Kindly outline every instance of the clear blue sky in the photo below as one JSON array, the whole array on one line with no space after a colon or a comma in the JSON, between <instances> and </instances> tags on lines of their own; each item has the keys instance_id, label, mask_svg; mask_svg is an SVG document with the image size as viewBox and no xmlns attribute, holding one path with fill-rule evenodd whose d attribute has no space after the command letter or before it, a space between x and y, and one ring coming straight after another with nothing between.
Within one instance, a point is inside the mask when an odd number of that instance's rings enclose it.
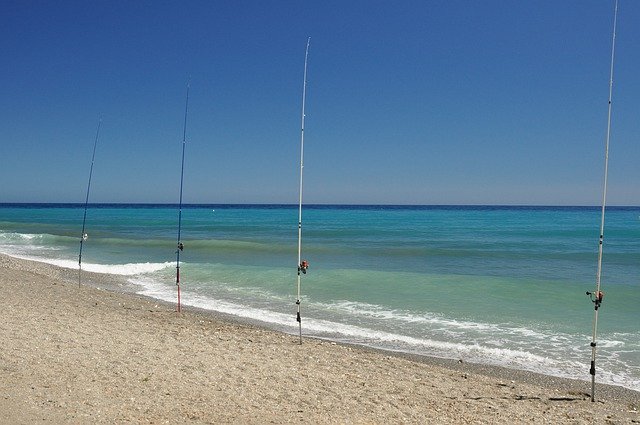
<instances>
[{"instance_id":1,"label":"clear blue sky","mask_svg":"<svg viewBox=\"0 0 640 425\"><path fill-rule=\"evenodd\" d=\"M0 202L84 202L97 119L103 117L90 198L92 202L178 202L185 86L191 75L184 196L187 203L297 203L302 78L306 38L312 36L309 61L305 147L305 203L514 204L595 205L601 202L613 7L613 0L467 1L458 0L178 1L84 1L3 0L0 23ZM621 0L619 11L609 189L610 204L640 205L640 0Z\"/></svg>"}]
</instances>

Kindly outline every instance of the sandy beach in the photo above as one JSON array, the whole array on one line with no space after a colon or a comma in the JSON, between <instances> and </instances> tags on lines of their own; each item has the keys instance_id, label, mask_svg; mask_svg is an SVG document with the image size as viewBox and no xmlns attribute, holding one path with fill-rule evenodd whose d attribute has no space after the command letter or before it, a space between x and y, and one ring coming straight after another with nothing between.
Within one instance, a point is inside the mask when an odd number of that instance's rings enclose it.
<instances>
[{"instance_id":1,"label":"sandy beach","mask_svg":"<svg viewBox=\"0 0 640 425\"><path fill-rule=\"evenodd\" d=\"M589 402L590 383L440 359L416 358L310 339L299 345L297 337L230 320L215 314L186 308L178 315L172 306L131 294L118 292L112 277L86 274L85 280L93 284L77 286L77 272L0 255L0 280L3 304L0 325L0 424L64 423L366 423L573 423L640 423L640 393L619 387L597 385L597 402Z\"/></svg>"}]
</instances>

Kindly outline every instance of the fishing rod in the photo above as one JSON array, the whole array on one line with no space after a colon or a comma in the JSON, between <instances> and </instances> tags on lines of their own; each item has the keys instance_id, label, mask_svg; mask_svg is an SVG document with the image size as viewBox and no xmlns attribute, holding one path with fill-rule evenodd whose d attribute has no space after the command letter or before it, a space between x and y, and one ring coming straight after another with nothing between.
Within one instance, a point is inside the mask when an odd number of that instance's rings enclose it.
<instances>
[{"instance_id":1,"label":"fishing rod","mask_svg":"<svg viewBox=\"0 0 640 425\"><path fill-rule=\"evenodd\" d=\"M83 243L88 239L88 235L85 231L86 220L88 205L91 182L95 156L98 139L102 121L102 118L100 118L98 124L94 143L87 189L84 210L82 229L79 252L79 265L78 284L79 288L81 284L82 264L82 257Z\"/></svg>"},{"instance_id":2,"label":"fishing rod","mask_svg":"<svg viewBox=\"0 0 640 425\"><path fill-rule=\"evenodd\" d=\"M605 294L601 290L601 280L605 216L608 176L608 165L611 127L614 63L616 34L618 6L618 0L615 1L611 54L610 71L608 109L607 129L605 147L604 170L603 195L602 200L600 229L598 253L596 281L596 287L594 292L587 292L594 305L594 317L593 321L591 349L592 353L591 356L590 373L592 377L591 386L591 401L595 402L596 348L596 341L598 318L598 312Z\"/></svg>"},{"instance_id":3,"label":"fishing rod","mask_svg":"<svg viewBox=\"0 0 640 425\"><path fill-rule=\"evenodd\" d=\"M187 85L184 119L181 167L180 186L179 201L178 224L177 240L176 259L176 275L177 297L177 312L181 313L181 303L180 280L180 253L184 250L184 245L181 241L182 204L183 198L184 159L185 157L186 135L187 119L190 82Z\"/></svg>"},{"instance_id":4,"label":"fishing rod","mask_svg":"<svg viewBox=\"0 0 640 425\"><path fill-rule=\"evenodd\" d=\"M299 324L299 332L300 344L302 344L301 310L300 312L301 302L301 273L306 274L309 265L307 260L301 260L302 234L302 207L303 185L304 151L304 136L305 110L307 79L307 66L310 41L310 37L308 37L305 54L304 71L303 85L301 131L300 154L299 198L298 221L298 248L297 287L297 298L296 302L297 310L297 314L296 319Z\"/></svg>"}]
</instances>

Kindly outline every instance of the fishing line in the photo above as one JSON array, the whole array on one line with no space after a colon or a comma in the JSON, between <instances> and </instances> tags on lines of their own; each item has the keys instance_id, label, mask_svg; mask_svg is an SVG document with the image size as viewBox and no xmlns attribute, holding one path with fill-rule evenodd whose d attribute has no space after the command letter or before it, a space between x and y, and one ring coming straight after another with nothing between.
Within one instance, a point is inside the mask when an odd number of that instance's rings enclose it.
<instances>
[{"instance_id":1,"label":"fishing line","mask_svg":"<svg viewBox=\"0 0 640 425\"><path fill-rule=\"evenodd\" d=\"M94 143L87 189L85 202L83 219L82 230L80 241L79 256L79 265L78 284L79 288L81 284L82 264L82 257L83 243L88 239L88 235L85 231L86 220L92 176L93 169L97 144L102 121L102 118L100 118L98 124Z\"/></svg>"},{"instance_id":2,"label":"fishing line","mask_svg":"<svg viewBox=\"0 0 640 425\"><path fill-rule=\"evenodd\" d=\"M310 37L308 37L305 54L302 101L301 137L300 148L299 202L298 227L298 241L297 294L296 307L297 305L297 314L296 319L299 325L299 332L300 344L302 344L301 306L301 273L307 274L308 262L301 259L302 237L302 210L303 188L304 149L304 137L305 115L306 90L307 84L307 66L310 41Z\"/></svg>"},{"instance_id":3,"label":"fishing line","mask_svg":"<svg viewBox=\"0 0 640 425\"><path fill-rule=\"evenodd\" d=\"M608 165L611 127L614 63L616 34L618 6L618 0L615 1L611 54L608 107L607 130L605 146L604 177L599 241L596 280L596 287L594 292L587 292L591 299L594 305L594 315L592 332L591 353L590 375L592 375L591 396L591 401L595 402L596 348L596 342L598 318L598 312L605 294L601 290L601 280L605 215L608 178Z\"/></svg>"},{"instance_id":4,"label":"fishing line","mask_svg":"<svg viewBox=\"0 0 640 425\"><path fill-rule=\"evenodd\" d=\"M177 312L181 313L181 303L180 280L180 253L184 250L184 245L181 240L182 207L183 197L184 164L186 140L186 133L189 95L190 80L187 85L184 119L183 134L181 167L179 200L178 223L176 259L176 275L177 297Z\"/></svg>"}]
</instances>

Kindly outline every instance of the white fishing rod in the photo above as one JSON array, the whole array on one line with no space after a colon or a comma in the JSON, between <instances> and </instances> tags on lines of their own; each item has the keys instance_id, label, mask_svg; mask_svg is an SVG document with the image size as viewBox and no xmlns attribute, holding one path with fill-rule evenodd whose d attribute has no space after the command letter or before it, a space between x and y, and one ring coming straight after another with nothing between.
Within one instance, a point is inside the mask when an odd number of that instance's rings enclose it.
<instances>
[{"instance_id":1,"label":"white fishing rod","mask_svg":"<svg viewBox=\"0 0 640 425\"><path fill-rule=\"evenodd\" d=\"M183 199L184 160L185 154L187 121L190 80L187 85L183 131L182 152L181 167L179 200L178 223L176 259L176 275L177 297L177 312L181 313L181 303L180 280L180 254L183 250L184 246L181 240L182 203Z\"/></svg>"},{"instance_id":2,"label":"white fishing rod","mask_svg":"<svg viewBox=\"0 0 640 425\"><path fill-rule=\"evenodd\" d=\"M594 304L594 313L591 348L592 353L591 356L590 373L592 376L591 401L595 402L596 348L596 342L598 318L598 311L603 299L604 294L601 290L601 280L605 216L608 176L608 163L611 127L612 105L613 81L615 48L618 6L618 0L615 1L611 55L609 89L608 113L605 149L604 174L602 205L597 266L596 283L596 287L594 292L587 292Z\"/></svg>"},{"instance_id":3,"label":"white fishing rod","mask_svg":"<svg viewBox=\"0 0 640 425\"><path fill-rule=\"evenodd\" d=\"M302 112L300 154L299 197L298 232L298 254L297 258L298 262L297 273L297 298L296 302L297 308L297 314L296 318L299 325L299 330L300 344L302 344L301 310L301 273L307 274L308 262L301 259L302 235L302 208L303 186L304 151L304 137L305 115L306 90L307 82L307 66L310 41L310 37L308 37L305 54L302 103Z\"/></svg>"},{"instance_id":4,"label":"white fishing rod","mask_svg":"<svg viewBox=\"0 0 640 425\"><path fill-rule=\"evenodd\" d=\"M82 262L82 257L83 243L88 239L88 235L85 231L86 220L91 182L96 150L102 120L100 117L98 124L94 143L87 189L84 210L82 229L79 252L79 265L78 284L79 288L81 284Z\"/></svg>"}]
</instances>

